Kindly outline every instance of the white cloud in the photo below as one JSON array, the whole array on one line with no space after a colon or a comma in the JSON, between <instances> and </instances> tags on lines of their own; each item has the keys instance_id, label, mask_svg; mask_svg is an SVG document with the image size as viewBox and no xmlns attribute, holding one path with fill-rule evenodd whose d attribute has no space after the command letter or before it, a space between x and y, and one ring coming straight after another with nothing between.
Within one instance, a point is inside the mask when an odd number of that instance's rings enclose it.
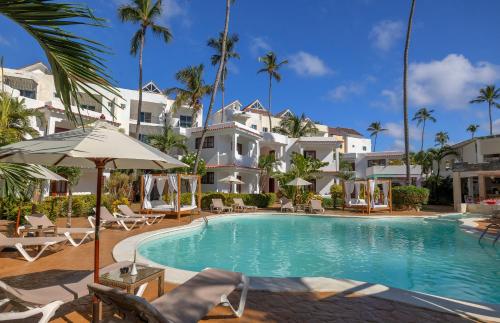
<instances>
[{"instance_id":1,"label":"white cloud","mask_svg":"<svg viewBox=\"0 0 500 323\"><path fill-rule=\"evenodd\" d=\"M383 134L393 138L393 143L390 149L399 150L404 150L404 129L403 124L392 122L388 122L382 125L388 130L382 133ZM420 130L414 124L410 124L409 130L410 138L410 148L413 149L413 145L414 141L419 139L420 134Z\"/></svg>"},{"instance_id":2,"label":"white cloud","mask_svg":"<svg viewBox=\"0 0 500 323\"><path fill-rule=\"evenodd\" d=\"M410 99L412 103L419 106L428 105L428 106L437 105L443 106L450 109L462 108L469 105L469 101L477 96L478 90L486 84L493 83L500 79L500 66L487 62L479 62L475 64L471 63L464 55L450 54L443 59L420 63L414 63L410 64L409 73L409 91Z\"/></svg>"},{"instance_id":3,"label":"white cloud","mask_svg":"<svg viewBox=\"0 0 500 323\"><path fill-rule=\"evenodd\" d=\"M271 50L271 47L267 40L263 37L251 37L250 42L250 52L251 52L253 56L259 56L268 51Z\"/></svg>"},{"instance_id":4,"label":"white cloud","mask_svg":"<svg viewBox=\"0 0 500 323\"><path fill-rule=\"evenodd\" d=\"M396 42L402 38L403 34L403 22L399 21L384 20L379 22L373 26L370 32L369 37L372 41L374 47L384 52L390 50Z\"/></svg>"},{"instance_id":5,"label":"white cloud","mask_svg":"<svg viewBox=\"0 0 500 323\"><path fill-rule=\"evenodd\" d=\"M289 67L293 69L298 75L305 76L323 76L329 74L333 72L319 57L303 51L300 51L295 54L291 55L289 59Z\"/></svg>"},{"instance_id":6,"label":"white cloud","mask_svg":"<svg viewBox=\"0 0 500 323\"><path fill-rule=\"evenodd\" d=\"M352 83L348 84L344 84L340 85L329 91L328 91L327 95L327 99L331 100L332 101L345 101L349 96L353 95L357 95L361 94L364 90L364 86L361 84L355 83Z\"/></svg>"},{"instance_id":7,"label":"white cloud","mask_svg":"<svg viewBox=\"0 0 500 323\"><path fill-rule=\"evenodd\" d=\"M500 134L500 119L497 119L493 121L493 133L496 134Z\"/></svg>"}]
</instances>

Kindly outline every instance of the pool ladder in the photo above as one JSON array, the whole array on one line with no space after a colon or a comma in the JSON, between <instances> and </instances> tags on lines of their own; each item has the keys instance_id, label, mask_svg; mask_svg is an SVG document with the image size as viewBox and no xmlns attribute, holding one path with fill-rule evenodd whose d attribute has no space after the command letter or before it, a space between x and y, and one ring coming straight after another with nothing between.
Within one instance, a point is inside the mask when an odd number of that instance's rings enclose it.
<instances>
[{"instance_id":1,"label":"pool ladder","mask_svg":"<svg viewBox=\"0 0 500 323\"><path fill-rule=\"evenodd\" d=\"M493 244L494 246L499 239L500 237L500 224L494 223L490 223L492 224L487 225L480 237L479 240L480 241L491 228L496 228L498 231L497 235L493 242Z\"/></svg>"}]
</instances>

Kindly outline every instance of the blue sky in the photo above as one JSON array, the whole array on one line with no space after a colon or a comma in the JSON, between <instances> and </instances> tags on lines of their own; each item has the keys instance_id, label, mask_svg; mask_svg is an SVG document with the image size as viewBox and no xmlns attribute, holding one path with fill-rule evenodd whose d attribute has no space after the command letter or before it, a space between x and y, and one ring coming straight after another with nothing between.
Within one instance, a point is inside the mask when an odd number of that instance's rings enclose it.
<instances>
[{"instance_id":1,"label":"blue sky","mask_svg":"<svg viewBox=\"0 0 500 323\"><path fill-rule=\"evenodd\" d=\"M402 149L402 106L401 99L402 57L405 30L410 1L396 0L295 0L291 1L237 0L232 9L230 32L239 33L240 40L236 47L242 59L231 62L227 83L226 102L238 98L244 105L257 98L267 106L267 77L256 72L260 66L257 58L268 50L273 49L281 59L288 59L291 63L282 70L283 82L273 85L273 113L288 107L297 113L304 113L313 119L332 126L352 127L365 134L369 122L380 121L388 130L379 137L377 149ZM420 107L433 108L438 122L427 127L426 146L433 146L433 136L438 131L448 131L452 143L470 137L464 130L471 123L480 124L479 135L488 134L487 106L467 104L484 84L497 83L500 87L500 45L498 41L500 1L494 0L461 1L453 0L417 0L410 54L410 116ZM146 43L144 69L145 81L153 80L162 88L175 86L174 73L185 66L204 63L206 68L206 82L213 83L214 70L209 61L212 50L206 46L207 39L223 29L224 1L178 0L164 0L164 14L160 22L170 27L174 37L171 43L165 44L150 35ZM129 55L130 39L137 26L121 23L116 16L116 8L126 0L87 0L88 5L100 16L109 20L109 28L97 30L88 28L78 31L111 47L113 55L107 57L107 66L120 87L137 88L137 59ZM0 17L0 55L4 55L7 67L19 67L39 60L46 61L42 51L19 27ZM412 123L412 146L417 149L420 144L420 130ZM496 133L500 133L500 108L493 112Z\"/></svg>"}]
</instances>

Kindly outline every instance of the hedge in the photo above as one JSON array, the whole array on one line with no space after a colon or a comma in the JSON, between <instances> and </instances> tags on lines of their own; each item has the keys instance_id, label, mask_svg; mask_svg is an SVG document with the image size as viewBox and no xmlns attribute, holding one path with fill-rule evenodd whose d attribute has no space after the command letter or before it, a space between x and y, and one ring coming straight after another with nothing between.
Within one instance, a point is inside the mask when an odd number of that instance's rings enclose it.
<instances>
[{"instance_id":1,"label":"hedge","mask_svg":"<svg viewBox=\"0 0 500 323\"><path fill-rule=\"evenodd\" d=\"M429 191L427 188L412 186L397 186L392 188L392 193L393 203L396 207L403 208L412 208L416 209L428 203L429 195Z\"/></svg>"},{"instance_id":2,"label":"hedge","mask_svg":"<svg viewBox=\"0 0 500 323\"><path fill-rule=\"evenodd\" d=\"M202 209L209 209L213 198L218 198L222 199L223 203L228 206L234 204L233 198L242 198L244 203L247 205L251 205L256 206L260 208L265 208L270 206L275 203L277 198L275 193L248 194L229 193L225 193L212 192L208 193L204 193L202 197Z\"/></svg>"}]
</instances>

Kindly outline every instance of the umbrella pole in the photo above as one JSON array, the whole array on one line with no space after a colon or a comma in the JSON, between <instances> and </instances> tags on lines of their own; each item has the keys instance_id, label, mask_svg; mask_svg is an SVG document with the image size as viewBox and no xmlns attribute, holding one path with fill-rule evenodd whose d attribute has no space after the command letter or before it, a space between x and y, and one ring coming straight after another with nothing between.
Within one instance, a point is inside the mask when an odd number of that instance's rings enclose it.
<instances>
[{"instance_id":1,"label":"umbrella pole","mask_svg":"<svg viewBox=\"0 0 500 323\"><path fill-rule=\"evenodd\" d=\"M95 228L94 251L94 283L99 283L99 267L100 269L99 260L99 237L101 202L102 186L103 168L104 170L105 160L95 160L95 164L97 169L97 177L96 200L96 211ZM93 306L92 313L93 322L99 322L101 313L100 308L100 303L99 299L95 296L93 296Z\"/></svg>"}]
</instances>

